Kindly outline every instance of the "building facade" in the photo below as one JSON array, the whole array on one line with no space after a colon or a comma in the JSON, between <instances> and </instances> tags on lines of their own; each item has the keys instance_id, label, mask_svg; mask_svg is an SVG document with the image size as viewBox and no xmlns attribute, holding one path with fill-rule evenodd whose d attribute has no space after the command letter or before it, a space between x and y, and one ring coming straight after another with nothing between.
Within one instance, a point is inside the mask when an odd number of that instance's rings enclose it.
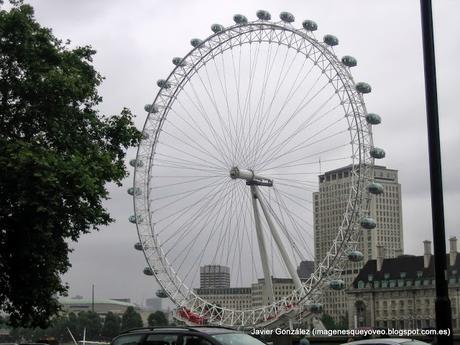
<instances>
[{"instance_id":1,"label":"building facade","mask_svg":"<svg viewBox=\"0 0 460 345\"><path fill-rule=\"evenodd\" d=\"M230 288L203 288L195 289L195 293L201 297L206 301L212 304L217 305L224 308L243 310L251 309L252 305L252 289L248 287L236 287Z\"/></svg>"},{"instance_id":2,"label":"building facade","mask_svg":"<svg viewBox=\"0 0 460 345\"><path fill-rule=\"evenodd\" d=\"M383 245L385 249L385 257L390 258L400 254L403 247L403 237L401 187L398 181L398 171L381 166L374 166L374 182L380 183L384 188L384 192L379 195L372 195L370 206L370 216L376 220L377 226L374 230L364 230L357 249L363 253L364 261L356 263L347 263L342 278L345 282L346 286L350 286L357 274L367 260L376 258L378 245ZM350 191L352 166L346 166L341 168L327 172L319 176L319 191L313 193L314 209L313 216L314 230L315 262L318 263L322 261L330 249L340 227L346 208ZM333 291L329 290L325 292L324 309L325 313L333 317L336 322L341 322L347 318L348 310L345 291Z\"/></svg>"},{"instance_id":3,"label":"building facade","mask_svg":"<svg viewBox=\"0 0 460 345\"><path fill-rule=\"evenodd\" d=\"M225 288L230 288L230 268L225 266L217 265L207 265L200 267L200 289Z\"/></svg>"},{"instance_id":4,"label":"building facade","mask_svg":"<svg viewBox=\"0 0 460 345\"><path fill-rule=\"evenodd\" d=\"M424 256L416 256L402 255L396 258L383 259L383 248L378 248L380 252L377 259L368 261L353 282L352 287L347 291L348 299L348 324L350 328L363 327L379 327L401 329L411 329L431 327L435 327L435 288L434 261L431 252L431 242L424 241ZM450 251L447 255L449 292L452 310L452 325L455 330L460 330L460 257L457 251L457 238L450 238Z\"/></svg>"}]
</instances>

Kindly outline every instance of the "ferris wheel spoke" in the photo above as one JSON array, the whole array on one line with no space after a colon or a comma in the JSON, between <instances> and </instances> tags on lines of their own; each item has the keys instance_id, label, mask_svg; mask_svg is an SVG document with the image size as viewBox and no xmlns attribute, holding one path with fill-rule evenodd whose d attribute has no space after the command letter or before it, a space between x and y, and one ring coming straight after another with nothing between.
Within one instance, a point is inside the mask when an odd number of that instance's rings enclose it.
<instances>
[{"instance_id":1,"label":"ferris wheel spoke","mask_svg":"<svg viewBox=\"0 0 460 345\"><path fill-rule=\"evenodd\" d=\"M211 231L206 241L204 246L200 250L200 254L191 266L198 268L202 266L202 261L204 257L211 240L218 231ZM229 203L228 197L223 207L220 207L216 215L213 214L214 222L210 229L218 229L221 225L224 220L224 216L218 224L218 220L221 212L224 215ZM194 271L190 269L186 275L185 275L184 279L187 279L189 275ZM197 241L201 234L201 230L196 236L194 241ZM194 278L192 281L192 287L194 281L199 274L194 274ZM204 230L205 226L201 229ZM217 209L217 204L216 207Z\"/></svg>"},{"instance_id":2,"label":"ferris wheel spoke","mask_svg":"<svg viewBox=\"0 0 460 345\"><path fill-rule=\"evenodd\" d=\"M184 112L191 120L191 122L187 121L182 115L182 114L171 108L172 113L185 123L185 128L193 130L198 135L198 139L203 140L206 144L206 142L210 145L209 148L215 150L216 152L222 158L216 159L226 164L227 164L225 153L221 151L216 143L211 141L209 138L212 134L207 134L202 130L200 125L196 121L193 115L191 115L186 106L180 101L179 97L176 101L180 106ZM215 156L210 154L213 158Z\"/></svg>"},{"instance_id":3,"label":"ferris wheel spoke","mask_svg":"<svg viewBox=\"0 0 460 345\"><path fill-rule=\"evenodd\" d=\"M203 68L204 72L205 71L207 82L208 80L209 90L199 72L197 76L206 94L211 102L213 108L219 120L220 126L223 132L222 135L222 139L226 147L231 147L233 142L232 138L232 134L230 130L224 120L219 108L214 92L214 88L211 82L208 70L206 63ZM226 141L228 137L230 142Z\"/></svg>"},{"instance_id":4,"label":"ferris wheel spoke","mask_svg":"<svg viewBox=\"0 0 460 345\"><path fill-rule=\"evenodd\" d=\"M307 148L310 148L316 145L337 137L338 135L343 134L348 132L348 129L343 129L319 139L312 142L306 143L300 146L298 145L290 149L275 157L269 157L257 168L261 170L270 169L269 163L281 158L284 158ZM304 160L299 158L298 160L290 161L284 164L289 164L293 162ZM316 135L314 135L309 138L311 139ZM288 165L285 167L289 167Z\"/></svg>"},{"instance_id":5,"label":"ferris wheel spoke","mask_svg":"<svg viewBox=\"0 0 460 345\"><path fill-rule=\"evenodd\" d=\"M193 236L196 238L196 234L191 233L190 229L197 228L202 221L205 225L207 220L211 217L214 210L217 207L220 200L224 199L228 192L229 184L227 184L220 190L224 193L215 194L196 211L190 219L185 219L182 224L176 226L176 229L172 235L163 240L163 244L165 244L173 239L175 244L171 246L171 248L164 254L167 255L173 250L176 249L177 244L184 240L188 235ZM189 245L190 249L194 246L190 246ZM179 238L175 236L180 235Z\"/></svg>"},{"instance_id":6,"label":"ferris wheel spoke","mask_svg":"<svg viewBox=\"0 0 460 345\"><path fill-rule=\"evenodd\" d=\"M180 240L185 234L184 227L193 225L195 221L199 219L212 203L212 201L216 203L223 199L223 195L226 195L225 191L229 188L229 183L224 184L211 190L201 198L202 201L198 203L192 203L190 206L183 209L179 212L159 220L166 220L172 216L176 217L170 222L162 226L163 230L158 231L158 235L170 230L171 234L163 240L163 245L177 237L175 236L181 235ZM176 225L174 225L182 220L184 222ZM173 231L170 229L176 229Z\"/></svg>"},{"instance_id":7,"label":"ferris wheel spoke","mask_svg":"<svg viewBox=\"0 0 460 345\"><path fill-rule=\"evenodd\" d=\"M162 223L164 221L173 217L175 218L169 223L163 226L163 230L158 232L159 236L164 231L169 230L172 225L177 221L187 214L189 211L194 209L198 205L195 203L191 203L191 204L180 209L174 212L172 212L168 215L156 219L156 224ZM207 188L210 190L202 196L201 200L207 200L206 198L214 195L218 195L218 192L225 186L218 185L213 188ZM165 208L159 208L153 211L155 212L161 210Z\"/></svg>"},{"instance_id":8,"label":"ferris wheel spoke","mask_svg":"<svg viewBox=\"0 0 460 345\"><path fill-rule=\"evenodd\" d=\"M181 250L179 255L171 262L174 263L182 256L182 260L178 264L178 271L180 271L185 262L190 263L191 253L192 249L196 249L196 244L201 235L211 221L213 214L214 210L219 207L217 203L212 205L209 212L207 212L206 217L202 219L203 220L195 225L202 228L197 232L199 233L190 234L190 232L183 232L193 236L188 244L187 242L186 249L183 251ZM179 240L185 240L185 237L183 237ZM198 253L202 253L201 249ZM190 269L187 271L190 272Z\"/></svg>"},{"instance_id":9,"label":"ferris wheel spoke","mask_svg":"<svg viewBox=\"0 0 460 345\"><path fill-rule=\"evenodd\" d=\"M249 54L249 78L247 91L245 96L243 108L242 113L243 113L242 120L242 145L245 149L244 153L243 158L245 162L249 162L249 157L251 153L248 143L252 133L251 112L251 101L254 81L255 79L257 63L260 50L260 45L258 45L253 57L252 50L253 45L250 45Z\"/></svg>"},{"instance_id":10,"label":"ferris wheel spoke","mask_svg":"<svg viewBox=\"0 0 460 345\"><path fill-rule=\"evenodd\" d=\"M257 147L254 143L258 143L258 137L260 133L261 124L264 119L263 115L263 111L265 102L267 86L275 64L277 55L279 51L280 45L277 45L274 55L272 59L272 45L269 45L268 52L266 55L264 72L260 95L259 97L254 111L253 122L255 129L251 142L250 147ZM254 166L255 150L253 150L253 160L250 166Z\"/></svg>"},{"instance_id":11,"label":"ferris wheel spoke","mask_svg":"<svg viewBox=\"0 0 460 345\"><path fill-rule=\"evenodd\" d=\"M288 74L292 67L296 57L295 55L290 61L286 70L286 63L288 59L289 51L287 48L284 56L280 71L279 72L277 80L272 97L271 98L267 108L262 110L263 114L268 115L272 113L272 108L277 97L280 93L280 90L283 84L286 79ZM265 116L265 120L261 123L262 128L260 132L262 136L266 133L267 129L267 124L270 116ZM277 121L277 116L275 115L273 120L269 123L271 124ZM258 141L257 146L261 145Z\"/></svg>"},{"instance_id":12,"label":"ferris wheel spoke","mask_svg":"<svg viewBox=\"0 0 460 345\"><path fill-rule=\"evenodd\" d=\"M226 166L225 162L214 155L212 154L199 143L198 140L193 139L185 132L181 129L176 126L175 126L173 122L168 122L168 124L172 126L176 130L179 132L178 135L174 135L164 130L162 132L181 142L182 143L188 147L186 148L193 148L197 151L201 153L203 153L206 158L206 159L211 158L221 166L224 167ZM179 134L185 138L190 139L187 142L183 139L178 136Z\"/></svg>"},{"instance_id":13,"label":"ferris wheel spoke","mask_svg":"<svg viewBox=\"0 0 460 345\"><path fill-rule=\"evenodd\" d=\"M272 121L273 125L277 123L276 122L279 116L284 110L286 107L301 88L303 84L307 79L310 75L313 70L314 66L310 67L305 75L297 85L297 82L301 75L305 65L308 59L304 59L297 72L295 73L296 77L292 84L292 85L288 92L282 105L276 115L274 121ZM256 157L253 156L254 160Z\"/></svg>"},{"instance_id":14,"label":"ferris wheel spoke","mask_svg":"<svg viewBox=\"0 0 460 345\"><path fill-rule=\"evenodd\" d=\"M283 124L274 131L274 125L277 123L273 123L273 125L268 133L266 137L267 138L261 145L261 153L262 151L261 157L265 156L270 147L270 145L278 136L279 132L283 130L290 123L296 118L298 114L300 114L303 109L307 106L320 94L325 90L329 83L327 83L319 89L315 94L304 103L298 106L295 111L291 114ZM334 94L324 102L325 105L328 101L334 97ZM309 118L313 119L317 113L313 113Z\"/></svg>"},{"instance_id":15,"label":"ferris wheel spoke","mask_svg":"<svg viewBox=\"0 0 460 345\"><path fill-rule=\"evenodd\" d=\"M340 122L345 120L345 118L341 113L338 119L333 118L333 121L328 123L322 127L314 131L310 129L307 136L305 131L316 123L317 123L338 108L340 104L329 109L321 115L315 119L302 123L294 132L279 143L275 144L270 151L270 156L261 159L259 165L261 166L268 161L275 159L277 159L273 157L282 157L284 154L276 156L283 148L286 154L289 154L298 147L302 148L302 143L307 143L318 135L327 130L329 130ZM290 147L289 144L300 135L302 136L306 136L307 138L301 142L296 144L294 147ZM348 132L348 129L343 130Z\"/></svg>"},{"instance_id":16,"label":"ferris wheel spoke","mask_svg":"<svg viewBox=\"0 0 460 345\"><path fill-rule=\"evenodd\" d=\"M188 84L191 88L195 101L193 101L191 97L184 87L182 90L188 99L196 109L198 113L205 122L214 140L214 144L217 150L221 153L222 157L225 157L225 161L228 162L230 161L229 152L225 145L225 141L217 132L211 120L210 119L205 107L202 103L200 99L199 95L194 85L193 86L193 81L189 80Z\"/></svg>"},{"instance_id":17,"label":"ferris wheel spoke","mask_svg":"<svg viewBox=\"0 0 460 345\"><path fill-rule=\"evenodd\" d=\"M206 171L218 171L222 172L223 168L218 166L202 164L197 162L179 158L180 157L172 157L172 159L157 159L157 163L163 163L177 166L178 167L186 167L190 165L192 165L196 167L197 168L202 168ZM168 157L167 155L163 155L161 156ZM158 164L158 166L162 166L162 164Z\"/></svg>"},{"instance_id":18,"label":"ferris wheel spoke","mask_svg":"<svg viewBox=\"0 0 460 345\"><path fill-rule=\"evenodd\" d=\"M280 208L280 213L283 214L281 208L286 213L290 220L293 225L293 229L295 230L297 235L297 239L292 241L296 244L301 242L306 253L301 253L300 259L304 261L307 256L304 254L306 254L311 258L315 258L311 249L311 245L308 245L306 238L306 234L309 234L309 232L305 231L305 228L313 229L313 225L306 221L305 219L294 212L291 212L289 207L286 204L281 196L282 195L278 189L274 189L275 193L276 203ZM307 227L299 225L298 221L302 222ZM311 236L310 239L311 243L313 243L313 239ZM294 219L299 219L297 221Z\"/></svg>"}]
</instances>

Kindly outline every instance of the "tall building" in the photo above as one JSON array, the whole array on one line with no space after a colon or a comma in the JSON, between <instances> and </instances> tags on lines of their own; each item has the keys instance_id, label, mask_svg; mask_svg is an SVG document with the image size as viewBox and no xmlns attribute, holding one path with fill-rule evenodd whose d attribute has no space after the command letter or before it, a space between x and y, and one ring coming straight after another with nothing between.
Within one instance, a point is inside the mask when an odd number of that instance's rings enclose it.
<instances>
[{"instance_id":1,"label":"tall building","mask_svg":"<svg viewBox=\"0 0 460 345\"><path fill-rule=\"evenodd\" d=\"M381 166L374 166L374 181L384 186L384 192L379 195L372 195L370 206L370 216L376 220L377 226L374 230L364 230L357 249L364 254L364 261L357 263L347 263L342 278L348 288L359 271L368 260L377 258L377 245L383 245L385 249L384 257L391 258L402 253L403 243L402 209L401 198L401 186L398 181L398 171ZM321 262L331 247L343 218L347 203L351 180L351 165L327 172L319 176L319 191L313 193L314 207L313 219L314 227L315 263ZM345 291L332 291L328 290L325 294L325 312L334 318L336 322L346 322L347 316L347 307Z\"/></svg>"},{"instance_id":2,"label":"tall building","mask_svg":"<svg viewBox=\"0 0 460 345\"><path fill-rule=\"evenodd\" d=\"M207 265L200 267L200 289L221 288L230 288L230 271L229 267L218 265Z\"/></svg>"}]
</instances>

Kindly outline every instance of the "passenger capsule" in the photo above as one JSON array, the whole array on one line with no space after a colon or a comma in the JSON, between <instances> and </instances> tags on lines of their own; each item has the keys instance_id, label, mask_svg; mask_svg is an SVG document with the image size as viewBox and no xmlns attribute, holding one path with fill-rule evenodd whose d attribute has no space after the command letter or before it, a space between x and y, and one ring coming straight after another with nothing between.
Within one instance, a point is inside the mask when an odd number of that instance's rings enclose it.
<instances>
[{"instance_id":1,"label":"passenger capsule","mask_svg":"<svg viewBox=\"0 0 460 345\"><path fill-rule=\"evenodd\" d=\"M287 23L291 23L295 21L295 19L294 15L288 12L281 12L279 17L280 17L281 20Z\"/></svg>"},{"instance_id":2,"label":"passenger capsule","mask_svg":"<svg viewBox=\"0 0 460 345\"><path fill-rule=\"evenodd\" d=\"M158 107L154 104L147 104L144 106L144 110L149 113L158 113Z\"/></svg>"},{"instance_id":3,"label":"passenger capsule","mask_svg":"<svg viewBox=\"0 0 460 345\"><path fill-rule=\"evenodd\" d=\"M161 88L168 89L172 86L171 85L167 80L161 79L157 81L157 86Z\"/></svg>"},{"instance_id":4,"label":"passenger capsule","mask_svg":"<svg viewBox=\"0 0 460 345\"><path fill-rule=\"evenodd\" d=\"M375 182L371 182L368 186L367 188L370 193L373 194L378 195L383 193L384 192L384 188L382 184Z\"/></svg>"},{"instance_id":5,"label":"passenger capsule","mask_svg":"<svg viewBox=\"0 0 460 345\"><path fill-rule=\"evenodd\" d=\"M333 35L328 34L323 37L323 42L330 46L334 46L338 45L339 41L337 37Z\"/></svg>"},{"instance_id":6,"label":"passenger capsule","mask_svg":"<svg viewBox=\"0 0 460 345\"><path fill-rule=\"evenodd\" d=\"M143 166L143 162L139 160L135 159L131 159L133 160L130 160L129 164L133 167L141 167Z\"/></svg>"},{"instance_id":7,"label":"passenger capsule","mask_svg":"<svg viewBox=\"0 0 460 345\"><path fill-rule=\"evenodd\" d=\"M160 289L156 291L156 296L160 298L164 298L168 297L168 295L166 291L161 289Z\"/></svg>"},{"instance_id":8,"label":"passenger capsule","mask_svg":"<svg viewBox=\"0 0 460 345\"><path fill-rule=\"evenodd\" d=\"M374 219L370 217L363 217L360 221L361 228L362 227L370 230L375 228L377 224L376 223Z\"/></svg>"},{"instance_id":9,"label":"passenger capsule","mask_svg":"<svg viewBox=\"0 0 460 345\"><path fill-rule=\"evenodd\" d=\"M143 271L144 274L149 276L153 276L154 274L153 270L149 267L145 267Z\"/></svg>"},{"instance_id":10,"label":"passenger capsule","mask_svg":"<svg viewBox=\"0 0 460 345\"><path fill-rule=\"evenodd\" d=\"M381 122L381 117L377 114L373 113L369 113L366 115L366 119L367 123L374 125L380 124Z\"/></svg>"},{"instance_id":11,"label":"passenger capsule","mask_svg":"<svg viewBox=\"0 0 460 345\"><path fill-rule=\"evenodd\" d=\"M269 20L271 19L271 15L268 11L262 10L258 10L256 14L257 17L261 20Z\"/></svg>"},{"instance_id":12,"label":"passenger capsule","mask_svg":"<svg viewBox=\"0 0 460 345\"><path fill-rule=\"evenodd\" d=\"M133 187L129 188L127 192L128 192L128 194L133 196L137 196L142 194L141 189L138 187Z\"/></svg>"},{"instance_id":13,"label":"passenger capsule","mask_svg":"<svg viewBox=\"0 0 460 345\"><path fill-rule=\"evenodd\" d=\"M133 223L134 224L138 224L142 223L143 220L141 216L131 215L129 218L129 222Z\"/></svg>"},{"instance_id":14,"label":"passenger capsule","mask_svg":"<svg viewBox=\"0 0 460 345\"><path fill-rule=\"evenodd\" d=\"M196 38L195 38L190 41L190 42L192 46L196 48L200 46L201 44L202 46L203 40Z\"/></svg>"},{"instance_id":15,"label":"passenger capsule","mask_svg":"<svg viewBox=\"0 0 460 345\"><path fill-rule=\"evenodd\" d=\"M211 30L215 33L218 33L225 30L224 26L223 26L219 24L214 24L211 26Z\"/></svg>"},{"instance_id":16,"label":"passenger capsule","mask_svg":"<svg viewBox=\"0 0 460 345\"><path fill-rule=\"evenodd\" d=\"M359 262L363 260L364 256L360 251L354 250L355 251L351 251L348 255L348 260L352 262Z\"/></svg>"},{"instance_id":17,"label":"passenger capsule","mask_svg":"<svg viewBox=\"0 0 460 345\"><path fill-rule=\"evenodd\" d=\"M323 310L323 305L320 303L314 303L312 304L311 304L309 308L310 312L315 313L321 313Z\"/></svg>"},{"instance_id":18,"label":"passenger capsule","mask_svg":"<svg viewBox=\"0 0 460 345\"><path fill-rule=\"evenodd\" d=\"M357 65L357 61L354 57L350 56L346 55L348 56L343 56L341 60L344 65L348 67L355 67Z\"/></svg>"},{"instance_id":19,"label":"passenger capsule","mask_svg":"<svg viewBox=\"0 0 460 345\"><path fill-rule=\"evenodd\" d=\"M142 244L140 242L136 242L138 243L135 243L134 248L139 251L143 250Z\"/></svg>"},{"instance_id":20,"label":"passenger capsule","mask_svg":"<svg viewBox=\"0 0 460 345\"><path fill-rule=\"evenodd\" d=\"M303 28L308 31L316 31L318 27L316 22L315 22L311 20L304 20L302 24Z\"/></svg>"},{"instance_id":21,"label":"passenger capsule","mask_svg":"<svg viewBox=\"0 0 460 345\"><path fill-rule=\"evenodd\" d=\"M172 59L172 63L176 66L178 66L182 67L186 66L186 62L185 59L184 59L180 57L175 57Z\"/></svg>"},{"instance_id":22,"label":"passenger capsule","mask_svg":"<svg viewBox=\"0 0 460 345\"><path fill-rule=\"evenodd\" d=\"M382 149L377 147L373 147L370 151L370 156L376 159L381 159L385 157L385 151Z\"/></svg>"},{"instance_id":23,"label":"passenger capsule","mask_svg":"<svg viewBox=\"0 0 460 345\"><path fill-rule=\"evenodd\" d=\"M343 280L333 280L329 282L329 287L334 290L343 290L345 288L345 284Z\"/></svg>"},{"instance_id":24,"label":"passenger capsule","mask_svg":"<svg viewBox=\"0 0 460 345\"><path fill-rule=\"evenodd\" d=\"M245 24L249 21L247 19L244 15L239 14L235 14L237 15L234 15L233 19L236 24Z\"/></svg>"},{"instance_id":25,"label":"passenger capsule","mask_svg":"<svg viewBox=\"0 0 460 345\"><path fill-rule=\"evenodd\" d=\"M368 83L362 82L358 82L355 87L357 91L363 94L365 94L370 93L372 89L370 85Z\"/></svg>"}]
</instances>

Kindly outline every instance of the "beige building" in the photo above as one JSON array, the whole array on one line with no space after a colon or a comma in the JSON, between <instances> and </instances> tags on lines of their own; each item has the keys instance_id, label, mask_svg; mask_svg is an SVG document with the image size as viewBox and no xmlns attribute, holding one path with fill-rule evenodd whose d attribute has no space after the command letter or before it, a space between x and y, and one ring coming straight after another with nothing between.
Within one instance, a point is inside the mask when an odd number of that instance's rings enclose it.
<instances>
[{"instance_id":1,"label":"beige building","mask_svg":"<svg viewBox=\"0 0 460 345\"><path fill-rule=\"evenodd\" d=\"M384 245L386 249L384 256L388 258L393 257L400 253L403 246L402 208L401 201L401 187L398 181L398 171L381 166L374 166L374 182L380 183L384 188L384 192L379 195L372 195L370 210L370 216L377 222L377 227L372 230L364 230L358 248L364 255L364 261L357 263L348 263L342 277L345 282L346 286L350 286L355 277L366 261L377 258L377 245ZM327 172L319 176L319 191L313 193L314 207L313 217L314 227L315 263L321 262L331 247L342 221L346 209L351 181L351 166L347 166ZM325 294L324 312L332 316L337 323L346 319L348 310L345 292L327 290Z\"/></svg>"},{"instance_id":2,"label":"beige building","mask_svg":"<svg viewBox=\"0 0 460 345\"><path fill-rule=\"evenodd\" d=\"M251 288L247 287L236 287L230 288L203 288L195 289L195 293L201 297L206 301L212 304L220 306L224 308L237 309L242 310L251 309L252 305L252 292Z\"/></svg>"},{"instance_id":3,"label":"beige building","mask_svg":"<svg viewBox=\"0 0 460 345\"><path fill-rule=\"evenodd\" d=\"M204 288L195 289L195 293L210 303L226 308L243 310L260 307L268 304L268 296L263 295L264 289L264 279L258 279L257 283L253 283L250 287L217 288L202 289ZM275 301L278 301L292 292L295 288L294 284L291 278L272 278L272 282Z\"/></svg>"},{"instance_id":4,"label":"beige building","mask_svg":"<svg viewBox=\"0 0 460 345\"><path fill-rule=\"evenodd\" d=\"M361 327L379 327L401 329L410 329L430 327L435 327L435 288L434 261L431 252L431 242L424 241L425 251L424 256L416 256L402 255L396 258L384 259L382 247L378 248L380 252L376 259L368 261L354 281L351 288L347 291L348 299L348 323L350 328ZM452 321L454 330L460 330L460 257L457 251L457 238L450 238L450 251L447 255L449 291L452 310Z\"/></svg>"}]
</instances>

